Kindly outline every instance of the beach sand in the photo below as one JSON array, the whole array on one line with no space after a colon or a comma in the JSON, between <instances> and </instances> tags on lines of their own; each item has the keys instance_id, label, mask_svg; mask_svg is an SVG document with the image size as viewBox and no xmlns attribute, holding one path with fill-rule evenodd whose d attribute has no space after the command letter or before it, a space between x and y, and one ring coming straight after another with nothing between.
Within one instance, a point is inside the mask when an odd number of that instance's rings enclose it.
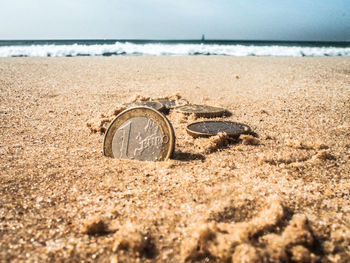
<instances>
[{"instance_id":1,"label":"beach sand","mask_svg":"<svg viewBox=\"0 0 350 263\"><path fill-rule=\"evenodd\" d=\"M192 56L188 57L0 58L0 261L16 261L176 262L187 261L214 262L289 262L350 262L350 58L301 58ZM176 140L175 154L171 160L163 162L145 162L111 159L102 155L103 134L91 132L87 125L93 119L99 121L119 104L129 101L137 95L154 98L177 94L192 103L226 107L233 115L223 119L246 123L257 134L257 138L247 136L234 143L223 136L193 139L184 129L195 118L174 113L167 116L175 128Z\"/></svg>"}]
</instances>

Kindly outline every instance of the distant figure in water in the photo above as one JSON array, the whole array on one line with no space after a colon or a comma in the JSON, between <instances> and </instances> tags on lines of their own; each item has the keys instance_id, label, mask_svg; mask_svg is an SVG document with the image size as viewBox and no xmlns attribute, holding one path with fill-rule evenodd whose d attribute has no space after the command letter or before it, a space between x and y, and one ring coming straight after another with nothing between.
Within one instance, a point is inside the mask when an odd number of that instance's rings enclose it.
<instances>
[{"instance_id":1,"label":"distant figure in water","mask_svg":"<svg viewBox=\"0 0 350 263\"><path fill-rule=\"evenodd\" d=\"M201 41L204 42L205 40L205 35L203 33L202 36Z\"/></svg>"}]
</instances>

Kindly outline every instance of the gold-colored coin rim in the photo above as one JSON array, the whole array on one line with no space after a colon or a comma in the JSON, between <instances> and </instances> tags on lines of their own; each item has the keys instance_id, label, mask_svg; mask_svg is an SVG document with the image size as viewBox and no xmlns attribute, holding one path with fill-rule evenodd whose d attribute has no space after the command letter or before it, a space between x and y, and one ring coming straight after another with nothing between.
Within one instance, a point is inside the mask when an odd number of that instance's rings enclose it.
<instances>
[{"instance_id":1,"label":"gold-colored coin rim","mask_svg":"<svg viewBox=\"0 0 350 263\"><path fill-rule=\"evenodd\" d=\"M241 123L230 121L214 120L212 121L201 121L190 123L191 124L187 125L186 130L188 134L195 138L200 137L209 137L217 135L219 133L207 133L195 131L190 129L190 126L193 125L202 123L207 122L218 122L216 123L223 122L228 122L238 124L242 126L247 127L247 130L243 133L227 133L228 136L237 137L241 134L246 134L250 132L251 132L251 128L248 125Z\"/></svg>"},{"instance_id":2,"label":"gold-colored coin rim","mask_svg":"<svg viewBox=\"0 0 350 263\"><path fill-rule=\"evenodd\" d=\"M127 109L122 112L112 121L107 130L104 137L103 149L103 153L105 156L114 158L112 150L112 141L115 133L121 125L129 119L133 117L145 117L150 119L154 122L160 127L162 136L168 135L168 140L163 142L161 147L161 151L156 161L163 161L169 159L172 155L174 151L175 145L175 137L174 130L169 120L161 113L153 108L144 106L140 106Z\"/></svg>"},{"instance_id":3,"label":"gold-colored coin rim","mask_svg":"<svg viewBox=\"0 0 350 263\"><path fill-rule=\"evenodd\" d=\"M188 115L189 114L193 114L197 117L211 118L220 117L224 115L227 111L226 109L219 107L208 105L190 104L185 105L179 106L174 108L175 111ZM197 112L194 112L183 110L180 108L187 107L189 106L202 106L209 107L212 109L208 111Z\"/></svg>"}]
</instances>

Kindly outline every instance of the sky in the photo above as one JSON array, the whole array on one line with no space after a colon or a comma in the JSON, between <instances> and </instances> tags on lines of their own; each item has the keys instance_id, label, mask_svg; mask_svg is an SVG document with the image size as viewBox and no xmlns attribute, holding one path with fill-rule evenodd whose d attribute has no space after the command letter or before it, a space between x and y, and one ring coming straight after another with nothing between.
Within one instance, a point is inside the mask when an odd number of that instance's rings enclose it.
<instances>
[{"instance_id":1,"label":"sky","mask_svg":"<svg viewBox=\"0 0 350 263\"><path fill-rule=\"evenodd\" d=\"M350 0L171 0L26 0L0 0L0 39L4 40L17 39L200 39L203 33L207 39L262 40L340 41L350 41Z\"/></svg>"}]
</instances>

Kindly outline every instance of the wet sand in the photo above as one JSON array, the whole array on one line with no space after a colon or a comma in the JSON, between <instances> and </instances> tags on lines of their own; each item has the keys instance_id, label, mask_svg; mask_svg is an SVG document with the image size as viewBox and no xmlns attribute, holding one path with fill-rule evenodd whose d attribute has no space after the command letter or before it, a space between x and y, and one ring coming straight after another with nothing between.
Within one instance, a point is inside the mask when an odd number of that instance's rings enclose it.
<instances>
[{"instance_id":1,"label":"wet sand","mask_svg":"<svg viewBox=\"0 0 350 263\"><path fill-rule=\"evenodd\" d=\"M0 261L24 261L175 262L188 261L211 262L261 262L261 260L279 262L350 262L350 58L315 58L203 57L30 58L0 58ZM248 124L259 137L243 137L235 143L221 135L213 138L194 139L186 133L185 128L195 118L174 113L167 115L175 128L176 144L174 157L168 161L156 163L109 159L102 155L103 134L91 131L86 124L93 119L99 120L119 104L129 101L137 95L154 98L168 96L177 93L192 103L225 107L233 114L226 119Z\"/></svg>"}]
</instances>

